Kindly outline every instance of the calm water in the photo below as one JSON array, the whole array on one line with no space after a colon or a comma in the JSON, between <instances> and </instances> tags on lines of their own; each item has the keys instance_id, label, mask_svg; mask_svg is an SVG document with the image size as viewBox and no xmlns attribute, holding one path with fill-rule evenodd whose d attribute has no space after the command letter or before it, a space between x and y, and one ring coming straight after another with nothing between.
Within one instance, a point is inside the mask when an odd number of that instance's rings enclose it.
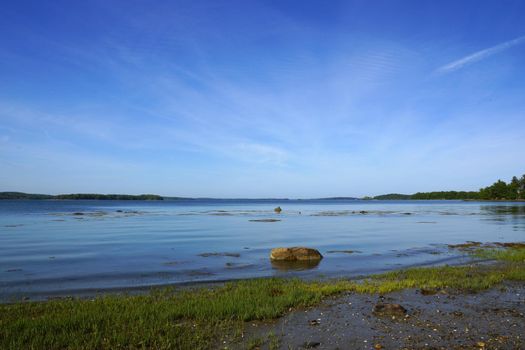
<instances>
[{"instance_id":1,"label":"calm water","mask_svg":"<svg viewBox=\"0 0 525 350\"><path fill-rule=\"evenodd\" d=\"M177 283L211 281L252 277L297 275L302 277L353 276L416 265L458 263L466 259L445 245L469 241L525 241L525 203L485 203L445 201L248 201L194 200L190 201L0 201L0 300L4 301L25 296L40 298L48 296ZM301 245L318 248L325 257L319 265L307 268L291 268L272 265L268 258L271 247ZM278 205L283 208L282 214L274 214L273 209ZM260 219L278 219L278 222L253 222ZM352 254L333 250L354 250Z\"/></svg>"}]
</instances>

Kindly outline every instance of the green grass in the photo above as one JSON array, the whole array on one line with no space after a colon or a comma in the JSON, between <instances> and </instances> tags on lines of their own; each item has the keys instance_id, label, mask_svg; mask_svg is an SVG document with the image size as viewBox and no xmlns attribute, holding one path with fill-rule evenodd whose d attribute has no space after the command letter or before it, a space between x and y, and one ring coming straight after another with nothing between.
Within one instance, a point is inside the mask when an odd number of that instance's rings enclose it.
<instances>
[{"instance_id":1,"label":"green grass","mask_svg":"<svg viewBox=\"0 0 525 350\"><path fill-rule=\"evenodd\" d=\"M0 349L201 349L216 348L224 342L239 341L245 321L274 319L283 315L293 308L315 305L324 298L344 292L369 293L386 293L407 288L450 289L477 291L489 288L505 280L525 281L525 249L478 250L473 254L503 261L490 266L469 266L417 268L376 275L361 281L340 280L332 281L302 281L298 279L257 279L233 282L212 288L199 288L192 290L165 289L157 290L145 295L125 296L109 295L89 300L83 299L59 300L44 302L28 302L5 305L0 305ZM267 342L276 348L279 340L272 336ZM247 346L258 347L257 340Z\"/></svg>"},{"instance_id":2,"label":"green grass","mask_svg":"<svg viewBox=\"0 0 525 350\"><path fill-rule=\"evenodd\" d=\"M520 247L518 248L505 249L499 248L488 248L478 249L473 252L473 255L480 258L510 262L525 262L525 248Z\"/></svg>"}]
</instances>

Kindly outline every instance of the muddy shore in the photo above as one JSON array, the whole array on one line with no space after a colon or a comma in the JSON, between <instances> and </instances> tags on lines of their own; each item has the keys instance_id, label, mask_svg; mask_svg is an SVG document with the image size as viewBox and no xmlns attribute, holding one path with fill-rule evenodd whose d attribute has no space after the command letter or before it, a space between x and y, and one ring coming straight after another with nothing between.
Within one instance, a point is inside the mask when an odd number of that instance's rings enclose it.
<instances>
[{"instance_id":1,"label":"muddy shore","mask_svg":"<svg viewBox=\"0 0 525 350\"><path fill-rule=\"evenodd\" d=\"M345 349L525 349L525 284L521 282L503 284L488 290L476 293L469 293L453 291L439 291L435 293L423 290L412 289L381 295L373 295L350 293L326 300L318 306L294 311L273 322L251 322L247 325L243 343L234 345L222 344L223 347L238 349ZM374 307L378 304L398 304L406 309L406 314L395 313L382 315L374 313Z\"/></svg>"}]
</instances>

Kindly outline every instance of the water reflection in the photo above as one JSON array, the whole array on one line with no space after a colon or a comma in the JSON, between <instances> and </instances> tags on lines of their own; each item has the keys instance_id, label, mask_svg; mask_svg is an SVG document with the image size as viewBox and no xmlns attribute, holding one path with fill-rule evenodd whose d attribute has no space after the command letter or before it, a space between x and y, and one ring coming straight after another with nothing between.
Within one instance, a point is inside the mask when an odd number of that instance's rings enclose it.
<instances>
[{"instance_id":1,"label":"water reflection","mask_svg":"<svg viewBox=\"0 0 525 350\"><path fill-rule=\"evenodd\" d=\"M487 216L483 220L491 221L497 224L504 224L509 222L513 224L513 230L517 231L525 229L525 205L484 205L480 207L480 213Z\"/></svg>"},{"instance_id":2,"label":"water reflection","mask_svg":"<svg viewBox=\"0 0 525 350\"><path fill-rule=\"evenodd\" d=\"M306 261L271 261L272 268L282 271L298 271L311 269L315 268L320 264L320 260L308 260Z\"/></svg>"},{"instance_id":3,"label":"water reflection","mask_svg":"<svg viewBox=\"0 0 525 350\"><path fill-rule=\"evenodd\" d=\"M511 215L514 216L525 216L525 205L487 205L482 207L481 205L480 210L482 214L490 215L503 216Z\"/></svg>"}]
</instances>

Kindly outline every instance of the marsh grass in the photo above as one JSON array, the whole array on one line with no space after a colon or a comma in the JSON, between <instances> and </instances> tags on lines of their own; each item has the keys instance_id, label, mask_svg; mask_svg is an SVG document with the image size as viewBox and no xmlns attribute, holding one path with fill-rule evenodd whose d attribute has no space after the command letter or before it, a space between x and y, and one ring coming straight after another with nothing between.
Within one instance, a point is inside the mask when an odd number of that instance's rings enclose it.
<instances>
[{"instance_id":1,"label":"marsh grass","mask_svg":"<svg viewBox=\"0 0 525 350\"><path fill-rule=\"evenodd\" d=\"M317 304L324 298L345 292L366 293L385 293L408 288L450 289L477 291L489 288L505 280L525 280L524 248L514 249L478 251L474 253L502 261L494 265L450 266L423 268L416 268L376 275L363 280L308 281L272 278L238 281L211 288L198 288L191 290L180 290L173 288L155 290L145 295L107 295L90 300L82 299L59 300L44 302L28 302L4 305L0 305L0 349L201 349L216 348L225 343L238 342L241 338L245 321L274 319L283 315L293 309ZM276 346L278 340L272 337L268 341ZM255 340L250 346L258 347Z\"/></svg>"},{"instance_id":2,"label":"marsh grass","mask_svg":"<svg viewBox=\"0 0 525 350\"><path fill-rule=\"evenodd\" d=\"M472 254L477 257L485 259L496 260L510 262L525 263L525 247L519 247L517 248L512 248L508 249L500 248L484 248L475 250Z\"/></svg>"}]
</instances>

